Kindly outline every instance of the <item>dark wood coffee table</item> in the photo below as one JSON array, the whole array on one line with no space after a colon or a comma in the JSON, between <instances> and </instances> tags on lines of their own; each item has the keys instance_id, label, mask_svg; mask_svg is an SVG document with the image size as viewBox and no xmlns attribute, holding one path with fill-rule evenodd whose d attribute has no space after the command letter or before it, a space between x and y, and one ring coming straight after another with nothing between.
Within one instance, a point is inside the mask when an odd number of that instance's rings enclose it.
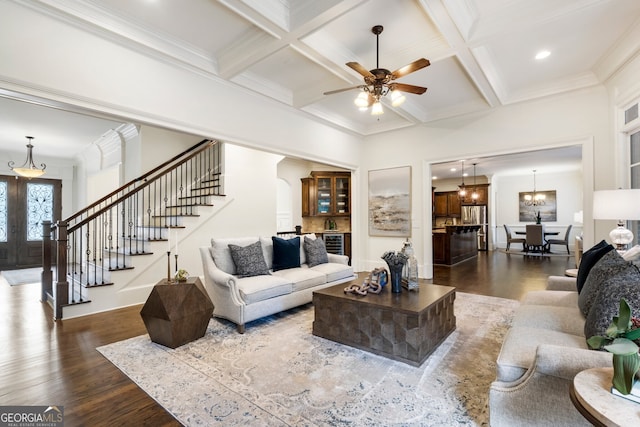
<instances>
[{"instance_id":1,"label":"dark wood coffee table","mask_svg":"<svg viewBox=\"0 0 640 427\"><path fill-rule=\"evenodd\" d=\"M455 288L430 284L420 284L418 292L404 290L398 294L393 294L387 285L380 294L356 295L343 293L347 283L313 292L313 301L315 312L312 334L416 366L421 365L426 359L456 327L456 319L454 312Z\"/></svg>"}]
</instances>

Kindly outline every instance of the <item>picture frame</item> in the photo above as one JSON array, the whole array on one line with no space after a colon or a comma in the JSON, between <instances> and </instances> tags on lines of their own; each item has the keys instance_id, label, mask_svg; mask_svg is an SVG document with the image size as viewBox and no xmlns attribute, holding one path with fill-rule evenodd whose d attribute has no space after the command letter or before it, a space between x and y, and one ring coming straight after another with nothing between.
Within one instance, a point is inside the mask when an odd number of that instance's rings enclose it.
<instances>
[{"instance_id":1,"label":"picture frame","mask_svg":"<svg viewBox=\"0 0 640 427\"><path fill-rule=\"evenodd\" d=\"M370 170L368 174L368 227L370 236L397 237L411 237L411 166L404 166L392 168L375 170Z\"/></svg>"},{"instance_id":2,"label":"picture frame","mask_svg":"<svg viewBox=\"0 0 640 427\"><path fill-rule=\"evenodd\" d=\"M530 222L528 223L536 222L536 217L539 211L541 219L541 222L553 222L557 221L557 207L556 190L550 190L548 191L536 191L536 194L544 195L544 205L534 206L528 206L526 202L525 196L531 194L531 192L519 192L519 221L522 222Z\"/></svg>"}]
</instances>

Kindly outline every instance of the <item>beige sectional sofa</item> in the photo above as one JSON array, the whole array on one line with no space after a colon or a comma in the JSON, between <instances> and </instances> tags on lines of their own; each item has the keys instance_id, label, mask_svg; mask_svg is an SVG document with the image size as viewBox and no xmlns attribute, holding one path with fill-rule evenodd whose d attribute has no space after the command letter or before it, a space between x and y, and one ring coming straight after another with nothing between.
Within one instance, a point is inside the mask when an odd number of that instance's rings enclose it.
<instances>
[{"instance_id":1,"label":"beige sectional sofa","mask_svg":"<svg viewBox=\"0 0 640 427\"><path fill-rule=\"evenodd\" d=\"M299 236L300 267L285 268L274 271L274 247L272 237L212 238L210 247L200 248L204 271L205 287L214 305L214 316L224 318L236 323L239 332L244 333L246 323L282 311L311 302L313 291L349 281L356 277L346 255L326 254L326 262L311 266L307 262L307 253L304 246L305 237L314 240L316 235ZM259 241L268 272L247 277L239 277L229 245L240 247L247 247Z\"/></svg>"},{"instance_id":2,"label":"beige sectional sofa","mask_svg":"<svg viewBox=\"0 0 640 427\"><path fill-rule=\"evenodd\" d=\"M570 401L570 388L575 375L588 368L612 366L612 355L606 352L589 349L586 339L593 335L603 335L613 316L617 315L620 297L626 297L632 307L640 308L640 271L635 263L624 259L614 250L597 261L583 279L584 286L578 294L577 278L558 276L549 277L546 290L528 292L517 309L510 329L505 337L497 362L496 380L491 384L489 394L490 426L569 426L590 425Z\"/></svg>"}]
</instances>

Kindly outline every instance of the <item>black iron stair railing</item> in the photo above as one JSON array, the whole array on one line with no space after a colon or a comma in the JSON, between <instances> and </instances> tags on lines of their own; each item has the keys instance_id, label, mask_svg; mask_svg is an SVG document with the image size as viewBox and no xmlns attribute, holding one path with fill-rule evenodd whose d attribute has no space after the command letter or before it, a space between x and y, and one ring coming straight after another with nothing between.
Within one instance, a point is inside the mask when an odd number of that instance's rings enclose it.
<instances>
[{"instance_id":1,"label":"black iron stair railing","mask_svg":"<svg viewBox=\"0 0 640 427\"><path fill-rule=\"evenodd\" d=\"M167 241L170 229L182 227L182 218L197 216L197 206L212 206L211 196L222 196L221 171L221 143L211 140L204 140L141 176L133 180L66 219L53 224L49 222L43 223L43 262L42 299L52 302L55 320L62 318L62 308L67 305L87 302L85 289L90 287L112 285L110 272L133 268L132 257L142 255L152 255L149 246L150 242ZM55 265L56 279L54 283L51 270ZM56 250L51 251L52 241Z\"/></svg>"}]
</instances>

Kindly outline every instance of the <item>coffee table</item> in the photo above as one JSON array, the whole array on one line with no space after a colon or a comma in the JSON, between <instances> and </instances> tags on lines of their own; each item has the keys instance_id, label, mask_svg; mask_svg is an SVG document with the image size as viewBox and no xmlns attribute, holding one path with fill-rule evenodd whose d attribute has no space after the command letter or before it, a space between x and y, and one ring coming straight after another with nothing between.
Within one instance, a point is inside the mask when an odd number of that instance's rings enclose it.
<instances>
[{"instance_id":1,"label":"coffee table","mask_svg":"<svg viewBox=\"0 0 640 427\"><path fill-rule=\"evenodd\" d=\"M380 294L368 294L364 296L343 293L347 283L312 292L315 312L313 327L313 334L331 340L416 366L421 365L426 359L456 327L456 319L454 312L455 288L430 284L420 284L418 292L404 290L400 293L392 293L389 286L385 287Z\"/></svg>"}]
</instances>

